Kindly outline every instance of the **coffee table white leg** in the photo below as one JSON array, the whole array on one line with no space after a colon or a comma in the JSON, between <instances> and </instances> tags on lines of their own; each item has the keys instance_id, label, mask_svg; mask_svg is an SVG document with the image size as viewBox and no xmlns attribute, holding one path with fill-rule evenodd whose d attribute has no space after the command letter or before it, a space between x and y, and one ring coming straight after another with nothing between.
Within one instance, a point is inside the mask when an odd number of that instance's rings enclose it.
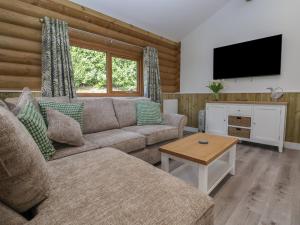
<instances>
[{"instance_id":1,"label":"coffee table white leg","mask_svg":"<svg viewBox=\"0 0 300 225\"><path fill-rule=\"evenodd\" d=\"M198 189L205 193L208 193L208 166L204 165L198 164Z\"/></svg>"},{"instance_id":2,"label":"coffee table white leg","mask_svg":"<svg viewBox=\"0 0 300 225\"><path fill-rule=\"evenodd\" d=\"M230 166L232 169L230 170L230 174L233 175L235 175L235 171L236 155L236 145L234 145L231 148L230 152L229 150L229 160Z\"/></svg>"},{"instance_id":3,"label":"coffee table white leg","mask_svg":"<svg viewBox=\"0 0 300 225\"><path fill-rule=\"evenodd\" d=\"M167 154L163 153L161 153L161 169L167 172L169 172L169 156Z\"/></svg>"}]
</instances>

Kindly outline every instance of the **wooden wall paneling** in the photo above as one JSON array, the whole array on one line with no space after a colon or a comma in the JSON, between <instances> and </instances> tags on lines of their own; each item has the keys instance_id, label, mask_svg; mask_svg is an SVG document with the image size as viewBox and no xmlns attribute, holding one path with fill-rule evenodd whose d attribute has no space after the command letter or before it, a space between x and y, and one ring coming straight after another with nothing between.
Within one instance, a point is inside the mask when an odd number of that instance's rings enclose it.
<instances>
[{"instance_id":1,"label":"wooden wall paneling","mask_svg":"<svg viewBox=\"0 0 300 225\"><path fill-rule=\"evenodd\" d=\"M17 76L24 76L41 77L41 66L39 65L32 65L20 64L14 63L0 62L0 74L12 75Z\"/></svg>"},{"instance_id":2,"label":"wooden wall paneling","mask_svg":"<svg viewBox=\"0 0 300 225\"><path fill-rule=\"evenodd\" d=\"M38 18L22 14L9 10L8 10L1 8L0 9L0 21L9 23L11 24L20 25L24 27L35 28L33 29L41 30L42 26Z\"/></svg>"},{"instance_id":3,"label":"wooden wall paneling","mask_svg":"<svg viewBox=\"0 0 300 225\"><path fill-rule=\"evenodd\" d=\"M69 10L68 14L69 13L74 17L79 17L86 20L97 24L99 21L99 25L104 26L113 30L117 30L117 31L130 34L137 37L166 47L172 49L176 49L177 43L176 43L158 35L149 32L134 26L111 17L98 12L92 9L89 9L80 5L68 1L54 0L49 1L54 3L54 8L58 4L66 7L61 7L63 11L63 9ZM81 16L84 14L86 15L85 17ZM73 13L70 10L74 10ZM97 21L92 20L94 19L97 20Z\"/></svg>"},{"instance_id":4,"label":"wooden wall paneling","mask_svg":"<svg viewBox=\"0 0 300 225\"><path fill-rule=\"evenodd\" d=\"M167 39L151 33L138 28L134 26L118 20L114 18L107 16L96 11L79 5L75 3L67 1L55 0L27 0L25 1L39 6L49 9L53 11L57 11L63 14L69 15L76 18L108 28L125 34L129 34L133 36L150 42L151 43L159 45L166 46L167 48L176 50L177 45L178 44L174 42Z\"/></svg>"},{"instance_id":5,"label":"wooden wall paneling","mask_svg":"<svg viewBox=\"0 0 300 225\"><path fill-rule=\"evenodd\" d=\"M149 42L133 37L129 35L125 34L96 25L76 18L53 11L31 4L26 3L26 0L21 1L17 0L11 0L9 1L0 1L0 7L10 10L25 14L26 15L33 16L41 18L47 16L57 18L68 22L69 26L75 28L86 31L102 35L118 40L126 42L131 44L145 47L145 46L149 45ZM171 59L176 57L162 47L160 46L155 46L158 50L168 55Z\"/></svg>"},{"instance_id":6,"label":"wooden wall paneling","mask_svg":"<svg viewBox=\"0 0 300 225\"><path fill-rule=\"evenodd\" d=\"M41 86L41 77L23 77L21 80L19 76L12 76L4 75L0 75L0 89L13 90L14 90L17 88L21 90L22 89L25 87L29 87L30 89L39 91Z\"/></svg>"},{"instance_id":7,"label":"wooden wall paneling","mask_svg":"<svg viewBox=\"0 0 300 225\"><path fill-rule=\"evenodd\" d=\"M188 118L188 126L195 127L195 129L198 125L198 119L197 115L199 110L205 109L205 102L212 100L212 94L175 94L163 93L163 99L170 99L174 98L178 99L179 113L186 115ZM287 101L288 103L287 111L286 132L286 136L285 141L291 142L300 143L300 93L285 93L283 97L280 101ZM222 93L220 96L220 100L235 101L271 101L270 94L268 93Z\"/></svg>"},{"instance_id":8,"label":"wooden wall paneling","mask_svg":"<svg viewBox=\"0 0 300 225\"><path fill-rule=\"evenodd\" d=\"M41 43L33 41L26 40L18 38L15 38L7 36L0 35L0 48L14 50L40 54L41 52Z\"/></svg>"},{"instance_id":9,"label":"wooden wall paneling","mask_svg":"<svg viewBox=\"0 0 300 225\"><path fill-rule=\"evenodd\" d=\"M32 65L41 65L41 54L25 52L12 50L6 49L0 49L0 62L18 63Z\"/></svg>"},{"instance_id":10,"label":"wooden wall paneling","mask_svg":"<svg viewBox=\"0 0 300 225\"><path fill-rule=\"evenodd\" d=\"M34 41L41 42L41 31L35 29L29 28L23 26L15 25L3 22L0 22L0 28L1 26L0 33L2 35L18 38Z\"/></svg>"},{"instance_id":11,"label":"wooden wall paneling","mask_svg":"<svg viewBox=\"0 0 300 225\"><path fill-rule=\"evenodd\" d=\"M53 0L54 1L18 0L12 0L8 1L0 1L0 62L5 63L1 73L2 74L17 76L20 75L20 67L26 71L21 75L32 77L37 76L37 67L33 65L40 66L41 62L41 28L40 17L48 16L64 20L69 23L69 32L71 43L77 46L95 49L109 50L116 54L127 56L142 57L142 48L148 45L158 48L159 53L159 57L163 92L175 92L179 90L179 65L178 54L179 44L160 37L151 33L122 22L94 11L65 0L61 1ZM17 64L13 72L12 64ZM18 64L23 64L29 66L22 66ZM16 88L20 86L19 82ZM38 84L38 82L33 83Z\"/></svg>"}]
</instances>

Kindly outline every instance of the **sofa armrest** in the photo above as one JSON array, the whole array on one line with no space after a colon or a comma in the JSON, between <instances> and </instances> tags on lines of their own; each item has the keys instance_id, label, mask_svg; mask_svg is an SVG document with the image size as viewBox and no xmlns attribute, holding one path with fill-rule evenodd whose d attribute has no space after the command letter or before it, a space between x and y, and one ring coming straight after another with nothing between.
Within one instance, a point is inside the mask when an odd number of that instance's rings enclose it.
<instances>
[{"instance_id":1,"label":"sofa armrest","mask_svg":"<svg viewBox=\"0 0 300 225\"><path fill-rule=\"evenodd\" d=\"M163 114L164 123L167 125L174 126L178 128L179 139L183 137L183 133L184 127L187 123L187 117L184 115L177 114L165 113L167 114Z\"/></svg>"}]
</instances>

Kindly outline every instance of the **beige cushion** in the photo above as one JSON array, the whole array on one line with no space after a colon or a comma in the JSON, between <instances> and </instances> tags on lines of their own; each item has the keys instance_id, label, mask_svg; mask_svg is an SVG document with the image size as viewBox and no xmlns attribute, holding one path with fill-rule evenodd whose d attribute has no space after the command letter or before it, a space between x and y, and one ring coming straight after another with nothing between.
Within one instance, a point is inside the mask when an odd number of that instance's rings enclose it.
<instances>
[{"instance_id":1,"label":"beige cushion","mask_svg":"<svg viewBox=\"0 0 300 225\"><path fill-rule=\"evenodd\" d=\"M83 102L84 104L83 120L84 122L83 129L83 133L86 134L98 132L112 129L119 128L119 126L114 110L112 100L111 98L93 98L89 99L72 99L71 102L74 103Z\"/></svg>"},{"instance_id":2,"label":"beige cushion","mask_svg":"<svg viewBox=\"0 0 300 225\"><path fill-rule=\"evenodd\" d=\"M5 102L0 99L0 107L2 107L8 110L9 110L9 108Z\"/></svg>"},{"instance_id":3,"label":"beige cushion","mask_svg":"<svg viewBox=\"0 0 300 225\"><path fill-rule=\"evenodd\" d=\"M113 103L117 119L121 128L124 127L136 125L137 121L136 114L136 104L137 102L142 100L144 101L150 99L144 98L126 99L122 99L114 98L113 101Z\"/></svg>"},{"instance_id":4,"label":"beige cushion","mask_svg":"<svg viewBox=\"0 0 300 225\"><path fill-rule=\"evenodd\" d=\"M68 144L74 146L81 146L85 143L84 142L80 125L77 121L70 117L65 115L62 113L56 110L50 109L46 109L48 126L47 134L49 139L50 139L57 142L62 143Z\"/></svg>"},{"instance_id":5,"label":"beige cushion","mask_svg":"<svg viewBox=\"0 0 300 225\"><path fill-rule=\"evenodd\" d=\"M37 101L36 100L33 96L31 90L29 88L25 87L22 91L21 95L19 97L15 107L11 110L16 116L20 112L22 108L24 108L28 101L32 102L38 112L40 112L39 106Z\"/></svg>"},{"instance_id":6,"label":"beige cushion","mask_svg":"<svg viewBox=\"0 0 300 225\"><path fill-rule=\"evenodd\" d=\"M0 108L0 188L0 200L10 207L19 212L23 212L31 208L45 199L48 195L49 184L48 173L46 167L46 163L38 147L31 136L26 129L11 112L1 107Z\"/></svg>"},{"instance_id":7,"label":"beige cushion","mask_svg":"<svg viewBox=\"0 0 300 225\"><path fill-rule=\"evenodd\" d=\"M22 225L29 221L26 220L26 219L19 214L8 207L2 203L0 201L0 225Z\"/></svg>"},{"instance_id":8,"label":"beige cushion","mask_svg":"<svg viewBox=\"0 0 300 225\"><path fill-rule=\"evenodd\" d=\"M149 145L155 144L160 142L178 138L178 128L176 127L164 125L146 125L142 126L134 126L122 128L122 129L127 131L134 132L144 135L146 138L146 144Z\"/></svg>"},{"instance_id":9,"label":"beige cushion","mask_svg":"<svg viewBox=\"0 0 300 225\"><path fill-rule=\"evenodd\" d=\"M59 97L39 97L35 98L39 101L42 101L60 103L70 103L70 100L68 96L61 96Z\"/></svg>"},{"instance_id":10,"label":"beige cushion","mask_svg":"<svg viewBox=\"0 0 300 225\"><path fill-rule=\"evenodd\" d=\"M86 139L84 139L84 145L76 147L75 146L61 145L55 146L56 151L54 155L52 156L51 160L53 160L65 157L76 154L84 152L93 150L98 148L96 144Z\"/></svg>"},{"instance_id":11,"label":"beige cushion","mask_svg":"<svg viewBox=\"0 0 300 225\"><path fill-rule=\"evenodd\" d=\"M38 208L38 214L30 223L30 225L55 225L53 224L66 225L75 224L80 225L84 224L95 225L115 225L119 224L126 225L201 225L205 223L198 223L207 212L212 209L213 204L210 198L195 188L176 178L142 161L112 148L106 148L75 155L58 160L48 162L49 172L51 175L52 186L49 198L44 201Z\"/></svg>"},{"instance_id":12,"label":"beige cushion","mask_svg":"<svg viewBox=\"0 0 300 225\"><path fill-rule=\"evenodd\" d=\"M99 147L113 147L118 149L127 153L137 150L142 149L145 147L145 138L144 136L137 133L129 132L119 129L115 129L113 130L106 131L90 134L84 135L85 139L86 139L94 143Z\"/></svg>"}]
</instances>

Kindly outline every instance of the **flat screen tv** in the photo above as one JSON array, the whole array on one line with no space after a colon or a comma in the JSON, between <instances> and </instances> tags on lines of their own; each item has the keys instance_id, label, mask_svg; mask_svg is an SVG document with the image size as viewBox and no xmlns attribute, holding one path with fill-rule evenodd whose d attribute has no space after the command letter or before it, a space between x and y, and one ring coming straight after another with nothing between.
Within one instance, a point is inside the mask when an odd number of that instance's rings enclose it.
<instances>
[{"instance_id":1,"label":"flat screen tv","mask_svg":"<svg viewBox=\"0 0 300 225\"><path fill-rule=\"evenodd\" d=\"M282 41L282 35L278 35L255 40L236 44L217 48L214 49L213 72L213 77L215 80L220 79L232 78L247 77L261 76L274 75L280 75L281 71L281 63Z\"/></svg>"}]
</instances>

